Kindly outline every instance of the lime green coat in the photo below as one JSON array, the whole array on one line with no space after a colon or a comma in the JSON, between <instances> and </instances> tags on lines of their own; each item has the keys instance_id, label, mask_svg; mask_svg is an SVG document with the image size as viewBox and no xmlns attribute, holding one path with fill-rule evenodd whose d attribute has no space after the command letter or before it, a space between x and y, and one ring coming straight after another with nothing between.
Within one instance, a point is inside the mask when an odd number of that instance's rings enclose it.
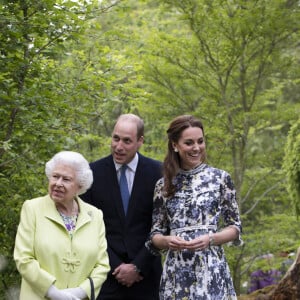
<instances>
[{"instance_id":1,"label":"lime green coat","mask_svg":"<svg viewBox=\"0 0 300 300\"><path fill-rule=\"evenodd\" d=\"M77 198L80 210L75 230L71 238L53 201L48 194L47 196L37 198L25 201L22 208L20 222L17 233L15 242L14 257L17 268L22 277L20 300L35 300L46 299L45 295L49 287L53 284L59 289L62 289L80 286L87 294L90 298L90 284L87 277L91 276L94 282L95 288L95 294L97 295L110 270L102 211L84 202L79 198Z\"/></svg>"}]
</instances>

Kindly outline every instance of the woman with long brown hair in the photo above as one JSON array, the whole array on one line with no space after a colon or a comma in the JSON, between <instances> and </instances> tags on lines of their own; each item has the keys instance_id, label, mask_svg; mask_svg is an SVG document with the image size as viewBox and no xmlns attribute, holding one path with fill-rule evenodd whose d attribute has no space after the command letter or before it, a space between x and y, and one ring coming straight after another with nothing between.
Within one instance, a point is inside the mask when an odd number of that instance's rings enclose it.
<instances>
[{"instance_id":1,"label":"woman with long brown hair","mask_svg":"<svg viewBox=\"0 0 300 300\"><path fill-rule=\"evenodd\" d=\"M214 300L237 299L222 245L229 242L240 243L241 224L234 186L229 174L225 171L209 166L206 162L206 149L203 126L201 121L189 115L183 115L174 119L167 130L168 138L168 150L164 162L164 176L156 183L154 199L153 223L148 248L154 253L164 251L166 255L160 287L160 300L180 300L184 299L195 300Z\"/></svg>"}]
</instances>

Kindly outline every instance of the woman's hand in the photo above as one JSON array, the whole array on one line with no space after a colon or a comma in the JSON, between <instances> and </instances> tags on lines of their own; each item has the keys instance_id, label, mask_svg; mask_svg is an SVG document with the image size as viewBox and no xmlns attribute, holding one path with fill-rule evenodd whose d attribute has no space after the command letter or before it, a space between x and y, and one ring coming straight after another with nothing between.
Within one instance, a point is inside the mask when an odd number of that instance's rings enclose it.
<instances>
[{"instance_id":1,"label":"woman's hand","mask_svg":"<svg viewBox=\"0 0 300 300\"><path fill-rule=\"evenodd\" d=\"M186 241L186 249L194 251L203 250L209 247L209 242L210 244L209 237L209 236L210 235L206 234L189 241Z\"/></svg>"},{"instance_id":2,"label":"woman's hand","mask_svg":"<svg viewBox=\"0 0 300 300\"><path fill-rule=\"evenodd\" d=\"M63 289L62 291L72 295L78 299L85 299L87 296L86 292L81 288L79 287L75 288L71 288Z\"/></svg>"},{"instance_id":3,"label":"woman's hand","mask_svg":"<svg viewBox=\"0 0 300 300\"><path fill-rule=\"evenodd\" d=\"M168 249L176 251L177 250L182 250L186 248L186 242L183 238L176 236L166 236L159 234L157 234L152 237L152 241L155 247L156 247L159 249Z\"/></svg>"},{"instance_id":4,"label":"woman's hand","mask_svg":"<svg viewBox=\"0 0 300 300\"><path fill-rule=\"evenodd\" d=\"M180 237L176 236L167 236L166 238L168 246L169 249L171 250L175 250L175 251L187 249L187 241L186 241Z\"/></svg>"},{"instance_id":5,"label":"woman's hand","mask_svg":"<svg viewBox=\"0 0 300 300\"><path fill-rule=\"evenodd\" d=\"M201 236L189 241L187 241L180 237L176 236L166 236L159 234L157 234L152 237L152 241L155 246L160 249L169 249L175 251L185 250L189 250L194 251L203 250L209 247L209 235L207 234Z\"/></svg>"},{"instance_id":6,"label":"woman's hand","mask_svg":"<svg viewBox=\"0 0 300 300\"><path fill-rule=\"evenodd\" d=\"M75 296L70 293L62 290L57 289L54 285L51 285L47 292L46 297L52 300L79 300L81 299Z\"/></svg>"}]
</instances>

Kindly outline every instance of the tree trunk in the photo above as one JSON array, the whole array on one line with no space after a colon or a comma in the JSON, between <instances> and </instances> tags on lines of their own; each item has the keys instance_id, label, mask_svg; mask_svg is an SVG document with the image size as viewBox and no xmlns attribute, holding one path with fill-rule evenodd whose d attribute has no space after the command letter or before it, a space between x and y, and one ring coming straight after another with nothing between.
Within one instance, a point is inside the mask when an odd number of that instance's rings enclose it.
<instances>
[{"instance_id":1,"label":"tree trunk","mask_svg":"<svg viewBox=\"0 0 300 300\"><path fill-rule=\"evenodd\" d=\"M255 300L300 300L300 246L297 251L296 259L290 267L284 276L277 285L272 285L260 290L258 290L246 296L239 297L240 300L246 300L250 299Z\"/></svg>"}]
</instances>

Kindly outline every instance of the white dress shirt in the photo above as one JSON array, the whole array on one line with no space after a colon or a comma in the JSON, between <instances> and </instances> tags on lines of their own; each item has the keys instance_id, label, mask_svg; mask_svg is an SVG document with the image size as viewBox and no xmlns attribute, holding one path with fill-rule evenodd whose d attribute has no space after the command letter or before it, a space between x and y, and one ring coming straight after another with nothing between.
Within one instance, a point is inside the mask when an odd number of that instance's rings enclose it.
<instances>
[{"instance_id":1,"label":"white dress shirt","mask_svg":"<svg viewBox=\"0 0 300 300\"><path fill-rule=\"evenodd\" d=\"M126 177L128 185L129 193L131 194L134 178L138 162L138 154L136 153L132 161L127 164L126 175ZM121 170L122 165L115 162L116 171L117 171L118 180L120 180Z\"/></svg>"}]
</instances>

